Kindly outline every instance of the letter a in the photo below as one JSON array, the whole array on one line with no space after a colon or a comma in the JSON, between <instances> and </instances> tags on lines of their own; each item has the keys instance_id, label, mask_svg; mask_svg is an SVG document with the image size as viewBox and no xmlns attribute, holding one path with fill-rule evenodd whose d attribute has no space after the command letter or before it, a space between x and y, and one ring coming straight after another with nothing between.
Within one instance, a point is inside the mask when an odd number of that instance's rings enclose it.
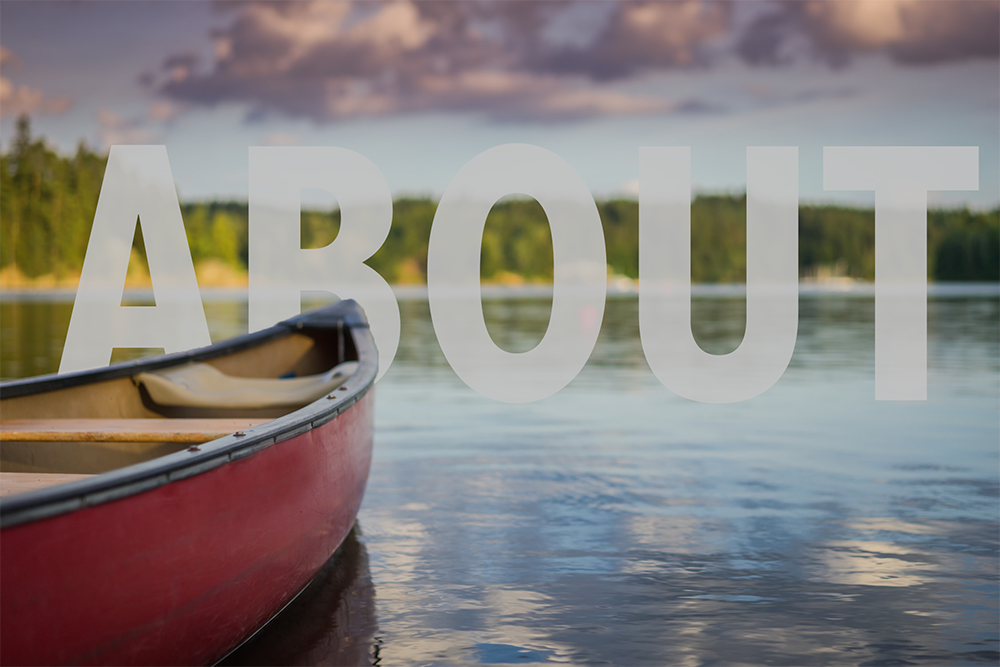
<instances>
[{"instance_id":1,"label":"letter a","mask_svg":"<svg viewBox=\"0 0 1000 667\"><path fill-rule=\"evenodd\" d=\"M108 365L114 347L162 347L168 353L204 346L211 342L165 146L135 146L112 146L109 156L59 369L60 374ZM122 307L121 301L137 219L141 222L156 306Z\"/></svg>"}]
</instances>

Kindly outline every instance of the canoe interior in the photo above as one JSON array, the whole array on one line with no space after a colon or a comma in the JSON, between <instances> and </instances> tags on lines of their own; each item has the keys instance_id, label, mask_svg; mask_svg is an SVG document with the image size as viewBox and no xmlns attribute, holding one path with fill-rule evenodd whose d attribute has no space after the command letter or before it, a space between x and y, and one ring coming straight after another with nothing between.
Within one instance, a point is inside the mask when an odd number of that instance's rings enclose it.
<instances>
[{"instance_id":1,"label":"canoe interior","mask_svg":"<svg viewBox=\"0 0 1000 667\"><path fill-rule=\"evenodd\" d=\"M0 399L0 495L19 493L78 479L73 476L97 474L167 455L294 411L297 407L237 409L170 408L158 405L128 376L44 392ZM299 377L325 372L342 361L355 358L353 347L328 335L290 332L246 349L226 352L202 361L231 376L253 378Z\"/></svg>"}]
</instances>

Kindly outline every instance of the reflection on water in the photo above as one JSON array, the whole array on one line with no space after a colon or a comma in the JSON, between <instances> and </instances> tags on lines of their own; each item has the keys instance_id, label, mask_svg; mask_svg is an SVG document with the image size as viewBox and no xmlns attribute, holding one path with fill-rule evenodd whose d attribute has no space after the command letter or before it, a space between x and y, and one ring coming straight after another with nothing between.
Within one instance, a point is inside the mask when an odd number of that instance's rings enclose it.
<instances>
[{"instance_id":1,"label":"reflection on water","mask_svg":"<svg viewBox=\"0 0 1000 667\"><path fill-rule=\"evenodd\" d=\"M363 665L376 663L378 659L378 647L374 592L365 545L360 540L360 528L356 526L335 554L324 566L307 588L276 618L248 642L228 656L220 665Z\"/></svg>"},{"instance_id":2,"label":"reflection on water","mask_svg":"<svg viewBox=\"0 0 1000 667\"><path fill-rule=\"evenodd\" d=\"M998 654L998 483L1000 475L1000 302L995 285L980 294L953 290L929 300L928 401L874 402L874 305L870 294L803 296L796 352L784 377L763 396L733 405L697 404L678 398L657 382L642 357L635 297L609 298L598 346L581 375L560 393L534 404L498 404L466 388L448 366L435 339L426 300L401 300L402 332L398 357L378 388L375 462L360 519L365 534L354 543L363 557L342 574L329 577L229 661L250 664L502 664L539 663L657 665L746 664L806 665L997 664ZM24 375L56 368L69 304L4 302L2 306L2 375ZM483 304L493 338L506 349L530 349L546 330L548 299L494 299ZM734 349L743 334L743 299L726 293L693 302L694 333L704 348L719 353ZM212 336L235 335L246 323L245 301L207 303Z\"/></svg>"}]
</instances>

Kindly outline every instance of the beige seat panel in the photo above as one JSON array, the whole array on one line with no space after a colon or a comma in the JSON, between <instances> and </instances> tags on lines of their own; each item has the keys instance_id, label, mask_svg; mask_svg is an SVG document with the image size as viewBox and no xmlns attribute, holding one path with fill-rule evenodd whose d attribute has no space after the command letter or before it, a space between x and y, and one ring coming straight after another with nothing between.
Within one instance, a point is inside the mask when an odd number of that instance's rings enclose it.
<instances>
[{"instance_id":1,"label":"beige seat panel","mask_svg":"<svg viewBox=\"0 0 1000 667\"><path fill-rule=\"evenodd\" d=\"M314 401L337 388L357 370L358 362L343 362L326 373L287 379L237 377L228 375L205 363L195 363L175 368L137 374L132 380L145 387L153 401L162 406L226 409L247 409L302 406Z\"/></svg>"}]
</instances>

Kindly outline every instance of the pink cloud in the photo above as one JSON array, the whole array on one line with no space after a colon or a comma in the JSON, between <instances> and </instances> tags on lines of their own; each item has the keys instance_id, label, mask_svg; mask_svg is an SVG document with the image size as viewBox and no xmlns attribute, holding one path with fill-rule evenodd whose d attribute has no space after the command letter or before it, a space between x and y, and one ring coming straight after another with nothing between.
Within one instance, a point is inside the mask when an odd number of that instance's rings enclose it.
<instances>
[{"instance_id":1,"label":"pink cloud","mask_svg":"<svg viewBox=\"0 0 1000 667\"><path fill-rule=\"evenodd\" d=\"M739 58L754 65L776 65L809 52L837 66L863 54L882 53L905 65L998 55L1000 4L991 0L805 0L752 4L751 21L737 21L737 2L704 0L583 2L577 0L533 2L434 0L395 0L387 2L333 2L304 0L285 3L258 2L220 5L234 17L229 26L212 34L214 58L201 66L195 57L180 53L167 58L152 85L165 98L193 105L243 103L254 117L275 113L323 122L427 111L471 112L497 120L553 121L603 116L717 110L719 106L707 100L671 100L632 94L615 85L651 72L709 67L721 60Z\"/></svg>"},{"instance_id":2,"label":"pink cloud","mask_svg":"<svg viewBox=\"0 0 1000 667\"><path fill-rule=\"evenodd\" d=\"M793 39L803 38L814 53L834 65L847 65L853 57L873 53L884 53L899 64L914 65L979 58L997 58L1000 54L1000 3L990 0L852 0L848 1L802 0L773 3L771 11L765 13L754 22L742 37L740 52L750 62L776 62L788 57L781 53Z\"/></svg>"},{"instance_id":3,"label":"pink cloud","mask_svg":"<svg viewBox=\"0 0 1000 667\"><path fill-rule=\"evenodd\" d=\"M550 120L670 111L680 103L615 92L592 81L607 78L604 70L634 69L670 62L686 65L698 60L698 40L721 31L722 11L700 12L698 0L686 0L665 12L656 2L621 6L613 31L597 36L596 57L574 60L582 66L570 66L571 58L558 56L562 52L577 54L579 48L562 46L545 36L545 28L562 11L581 3L521 3L414 2L403 0L384 4L307 2L241 5L230 28L215 34L215 61L207 71L197 71L181 56L166 60L159 90L170 98L198 104L242 102L259 114L275 112L322 121L436 110L478 112L495 119ZM653 37L661 27L683 19L684 25L673 27L669 41L660 43ZM646 65L636 56L639 52L648 56Z\"/></svg>"},{"instance_id":4,"label":"pink cloud","mask_svg":"<svg viewBox=\"0 0 1000 667\"><path fill-rule=\"evenodd\" d=\"M11 81L4 73L0 77L0 116L6 117L24 114L33 115L37 114L50 115L57 115L65 113L72 105L72 100L68 96L52 97L47 96L40 90L23 84L19 85ZM0 71L19 69L20 63L10 50L0 46Z\"/></svg>"}]
</instances>

